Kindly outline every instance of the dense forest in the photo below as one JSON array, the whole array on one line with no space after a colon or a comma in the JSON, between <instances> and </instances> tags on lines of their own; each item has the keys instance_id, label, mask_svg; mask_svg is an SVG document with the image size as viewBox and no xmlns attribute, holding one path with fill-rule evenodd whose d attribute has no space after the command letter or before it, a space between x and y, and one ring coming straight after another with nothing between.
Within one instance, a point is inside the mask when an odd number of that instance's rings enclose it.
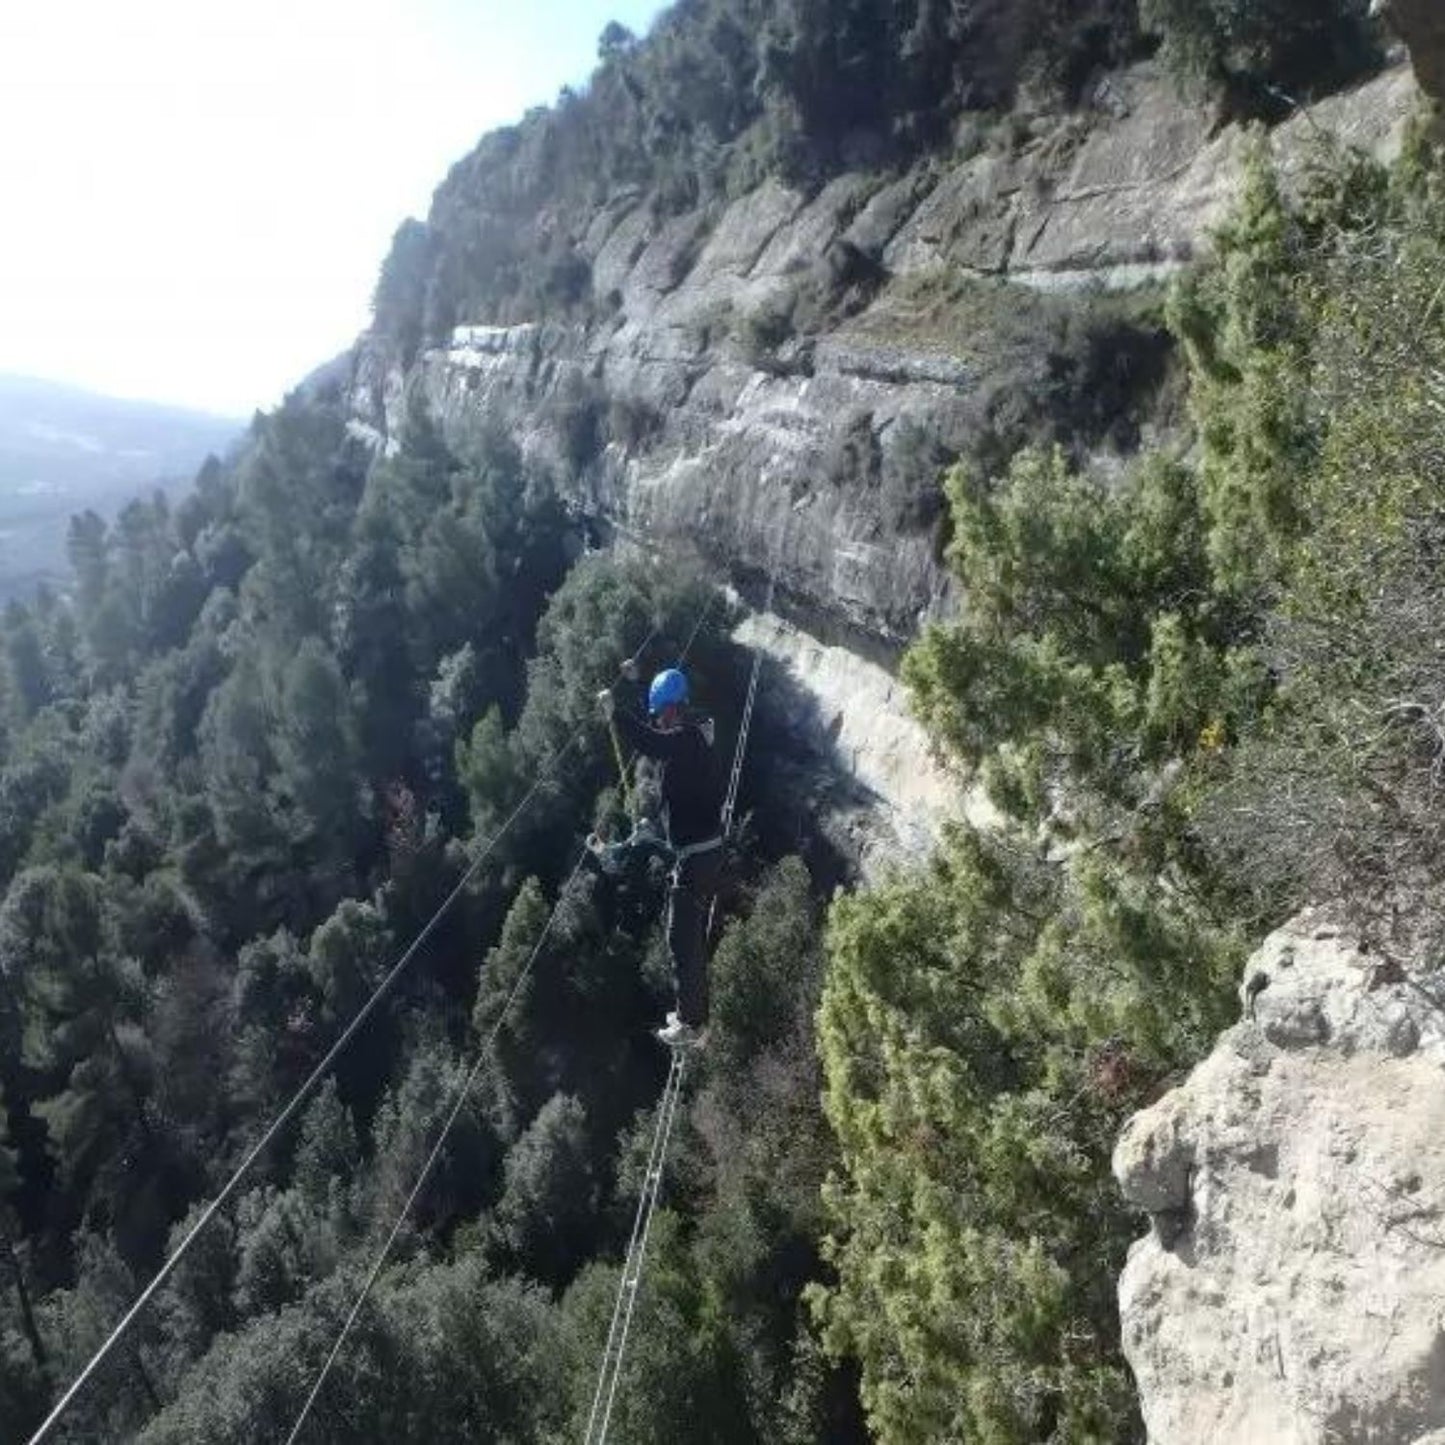
<instances>
[{"instance_id":1,"label":"dense forest","mask_svg":"<svg viewBox=\"0 0 1445 1445\"><path fill-rule=\"evenodd\" d=\"M137 500L109 527L89 513L71 524L72 588L5 610L0 673L0 1439L23 1440L441 902L476 863L462 897L328 1078L78 1400L57 1439L232 1442L283 1439L429 1149L452 1088L481 1051L481 1078L309 1421L308 1438L550 1442L581 1439L667 1059L648 1034L668 996L654 876L571 876L586 832L621 822L623 795L593 695L639 645L664 662L683 653L730 750L748 669L711 578L587 548L554 483L494 432L446 440L418 407L391 457L352 436L341 385L323 376L259 419L235 461L207 464L184 501ZM1287 205L1261 146L1236 215L1166 308L1189 399L1189 434L1105 483L1047 447L949 473L947 549L967 604L917 640L902 668L919 718L997 805L997 828L954 831L929 866L829 901L776 808L765 747L750 764L716 957L711 1040L688 1082L613 1438L754 1443L1128 1441L1143 1435L1119 1342L1114 1280L1133 1232L1107 1168L1120 1124L1213 1042L1248 947L1307 898L1347 898L1381 950L1440 928L1422 902L1441 878L1440 466L1445 455L1445 171L1421 131L1393 170L1325 148ZM1360 8L1296 3L994 6L847 0L688 0L642 41L610 29L592 87L482 146L441 188L430 223L403 228L377 291L377 327L413 347L455 315L494 316L546 277L567 306L566 258L521 244L548 206L629 184L658 195L837 165L845 119L883 163L927 144L956 109L1011 104L1020 85L1079 86L1092 67L1161 43L1184 83L1242 110L1308 77L1324 85L1372 61ZM842 109L866 59L871 115ZM545 781L495 849L482 850L540 777Z\"/></svg>"}]
</instances>

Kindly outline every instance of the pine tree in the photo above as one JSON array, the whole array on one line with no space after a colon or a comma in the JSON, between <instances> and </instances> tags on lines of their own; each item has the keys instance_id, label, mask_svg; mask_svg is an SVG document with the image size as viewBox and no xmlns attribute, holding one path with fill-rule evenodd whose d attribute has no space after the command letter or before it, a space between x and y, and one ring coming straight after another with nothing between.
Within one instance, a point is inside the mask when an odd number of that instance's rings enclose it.
<instances>
[{"instance_id":1,"label":"pine tree","mask_svg":"<svg viewBox=\"0 0 1445 1445\"><path fill-rule=\"evenodd\" d=\"M330 1201L337 1186L348 1186L362 1161L358 1138L351 1113L342 1102L334 1079L326 1079L307 1108L301 1124L293 1174L294 1183L305 1197L319 1207Z\"/></svg>"},{"instance_id":2,"label":"pine tree","mask_svg":"<svg viewBox=\"0 0 1445 1445\"><path fill-rule=\"evenodd\" d=\"M505 1241L532 1276L563 1283L586 1255L585 1237L588 1218L596 1197L585 1110L577 1098L558 1094L548 1101L506 1156L504 1190L495 1214Z\"/></svg>"},{"instance_id":3,"label":"pine tree","mask_svg":"<svg viewBox=\"0 0 1445 1445\"><path fill-rule=\"evenodd\" d=\"M357 829L359 792L358 757L353 737L350 697L336 661L319 641L308 637L281 667L269 744L278 766L273 786L279 801L292 807L299 835L321 839L329 850L345 856Z\"/></svg>"},{"instance_id":4,"label":"pine tree","mask_svg":"<svg viewBox=\"0 0 1445 1445\"><path fill-rule=\"evenodd\" d=\"M24 1337L28 1346L36 1377L45 1388L50 1384L49 1358L40 1330L26 1263L26 1250L18 1219L14 1211L14 1200L20 1185L16 1154L7 1144L8 1126L4 1085L0 1080L0 1273L13 1291Z\"/></svg>"},{"instance_id":5,"label":"pine tree","mask_svg":"<svg viewBox=\"0 0 1445 1445\"><path fill-rule=\"evenodd\" d=\"M212 694L200 726L200 755L206 791L218 840L236 860L265 860L278 841L277 821L270 806L270 784L276 768L271 743L271 720L266 709L263 674L257 658L249 651L243 654L225 682Z\"/></svg>"}]
</instances>

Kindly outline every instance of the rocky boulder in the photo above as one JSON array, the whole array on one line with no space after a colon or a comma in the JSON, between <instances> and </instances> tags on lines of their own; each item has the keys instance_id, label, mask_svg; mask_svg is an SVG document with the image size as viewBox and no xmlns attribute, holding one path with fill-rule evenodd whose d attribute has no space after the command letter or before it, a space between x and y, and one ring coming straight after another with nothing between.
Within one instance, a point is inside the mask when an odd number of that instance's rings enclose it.
<instances>
[{"instance_id":1,"label":"rocky boulder","mask_svg":"<svg viewBox=\"0 0 1445 1445\"><path fill-rule=\"evenodd\" d=\"M1361 1442L1445 1442L1445 984L1363 949L1323 913L1311 912L1271 937L1251 961L1242 988L1245 1015L1183 1085L1131 1121L1115 1151L1114 1170L1128 1200L1151 1217L1151 1233L1133 1247L1120 1286L1124 1346L1138 1381L1150 1439L1160 1445Z\"/></svg>"},{"instance_id":2,"label":"rocky boulder","mask_svg":"<svg viewBox=\"0 0 1445 1445\"><path fill-rule=\"evenodd\" d=\"M1376 9L1405 42L1410 51L1412 63L1421 87L1437 104L1445 103L1445 8L1436 0L1377 0Z\"/></svg>"}]
</instances>

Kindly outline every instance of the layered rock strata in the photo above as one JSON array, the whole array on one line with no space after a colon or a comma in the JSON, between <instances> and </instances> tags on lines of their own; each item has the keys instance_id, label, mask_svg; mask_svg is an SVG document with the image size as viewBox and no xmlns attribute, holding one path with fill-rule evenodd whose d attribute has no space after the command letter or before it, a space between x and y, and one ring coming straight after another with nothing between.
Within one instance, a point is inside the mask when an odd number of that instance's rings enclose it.
<instances>
[{"instance_id":1,"label":"layered rock strata","mask_svg":"<svg viewBox=\"0 0 1445 1445\"><path fill-rule=\"evenodd\" d=\"M351 389L356 429L381 447L399 434L407 406L422 398L451 434L503 422L527 452L562 478L577 509L666 550L685 544L740 581L776 572L780 591L799 609L898 647L957 605L936 529L940 462L1021 400L1046 395L1052 382L1050 349L1076 293L1156 282L1187 264L1231 205L1249 143L1241 128L1218 129L1150 64L1101 84L1085 114L1010 118L960 151L892 179L844 174L810 197L772 181L721 208L660 217L643 194L621 194L591 216L568 218L577 250L590 266L596 313L586 325L459 326L447 347L425 353L408 373L378 344L361 344ZM1272 144L1289 174L1328 133L1386 156L1396 147L1417 95L1408 68L1397 68L1277 129ZM837 668L796 681L814 687L819 714L844 717L844 734L874 727L852 685L832 690ZM896 820L913 816L913 796L881 779L880 810ZM930 809L901 829L900 840L936 837ZM897 691L875 704L905 722Z\"/></svg>"},{"instance_id":2,"label":"layered rock strata","mask_svg":"<svg viewBox=\"0 0 1445 1445\"><path fill-rule=\"evenodd\" d=\"M1196 255L1232 203L1249 143L1241 127L1213 131L1208 113L1183 101L1151 64L1102 84L1087 115L1017 118L973 155L930 163L896 180L845 174L810 198L772 180L723 208L658 218L644 195L623 196L574 224L602 318L585 325L459 326L449 347L422 356L414 381L448 427L461 430L482 416L507 418L526 447L554 465L582 504L655 538L691 537L731 566L762 573L776 560L787 592L884 636L909 638L922 618L946 610L949 584L928 530L889 487L911 469L921 438L953 450L984 421L1000 382L1018 390L1045 385L1050 311L1028 293L1127 287L1171 275ZM1289 173L1328 135L1386 156L1396 149L1416 93L1408 68L1398 68L1277 128L1272 145ZM359 423L380 440L398 433L408 394L405 377L384 353L362 347L352 393ZM770 333L771 320L806 287L834 296L863 265L876 286L862 311L783 338ZM574 476L590 428L608 444Z\"/></svg>"}]
</instances>

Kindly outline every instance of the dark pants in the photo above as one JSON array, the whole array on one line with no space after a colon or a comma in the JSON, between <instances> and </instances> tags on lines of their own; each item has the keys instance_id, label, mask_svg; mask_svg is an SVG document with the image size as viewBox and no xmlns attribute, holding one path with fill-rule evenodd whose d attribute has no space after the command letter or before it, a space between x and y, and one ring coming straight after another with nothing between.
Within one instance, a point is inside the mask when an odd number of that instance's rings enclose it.
<instances>
[{"instance_id":1,"label":"dark pants","mask_svg":"<svg viewBox=\"0 0 1445 1445\"><path fill-rule=\"evenodd\" d=\"M678 1012L683 1022L693 1027L703 1027L708 1017L708 989L706 947L706 930L712 903L719 887L725 850L720 846L682 859L673 871L668 899L667 940L675 972Z\"/></svg>"}]
</instances>

